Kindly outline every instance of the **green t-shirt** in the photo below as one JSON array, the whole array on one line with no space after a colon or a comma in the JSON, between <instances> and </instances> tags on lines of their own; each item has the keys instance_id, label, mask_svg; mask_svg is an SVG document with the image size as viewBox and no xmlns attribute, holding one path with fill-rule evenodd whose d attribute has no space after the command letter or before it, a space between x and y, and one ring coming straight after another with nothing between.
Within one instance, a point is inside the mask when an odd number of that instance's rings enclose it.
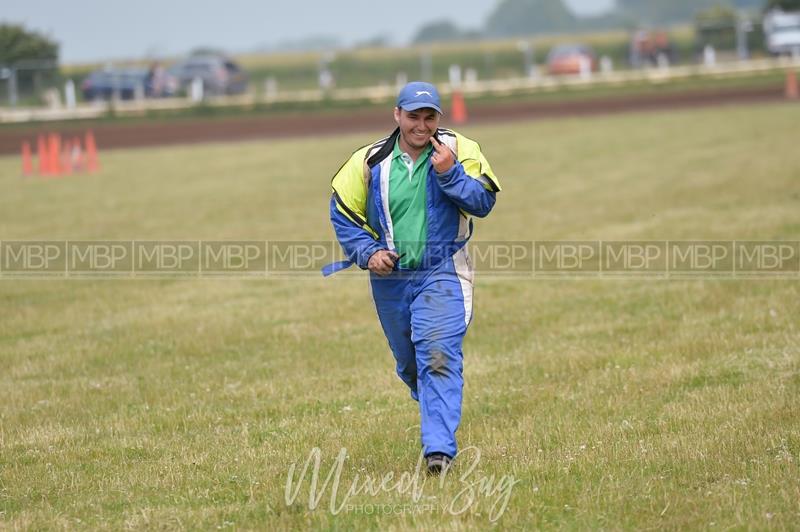
<instances>
[{"instance_id":1,"label":"green t-shirt","mask_svg":"<svg viewBox=\"0 0 800 532\"><path fill-rule=\"evenodd\" d=\"M392 221L395 247L400 255L404 255L400 260L400 266L404 268L416 268L421 261L427 238L426 202L428 162L432 147L428 145L415 162L399 148L399 141L395 142L389 180L389 208Z\"/></svg>"}]
</instances>

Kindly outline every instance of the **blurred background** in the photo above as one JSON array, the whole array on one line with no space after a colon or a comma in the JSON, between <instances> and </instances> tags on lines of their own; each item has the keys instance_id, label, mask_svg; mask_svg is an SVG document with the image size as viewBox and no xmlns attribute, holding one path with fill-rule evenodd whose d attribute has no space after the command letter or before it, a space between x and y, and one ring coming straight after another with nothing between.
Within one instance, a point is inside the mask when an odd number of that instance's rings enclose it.
<instances>
[{"instance_id":1,"label":"blurred background","mask_svg":"<svg viewBox=\"0 0 800 532\"><path fill-rule=\"evenodd\" d=\"M14 123L143 117L265 114L286 111L385 106L407 80L420 79L440 83L446 96L458 91L477 104L514 100L542 104L521 114L528 115L586 111L577 100L659 93L680 94L710 99L709 90L737 92L719 97L751 99L782 96L785 69L800 58L800 1L791 0L524 0L437 2L409 1L389 16L377 15L371 3L349 0L335 3L274 5L238 0L211 8L197 8L194 2L178 1L166 4L146 1L112 6L98 0L85 1L78 7L53 1L40 0L6 5L0 15L0 123ZM19 149L19 139L4 134L0 151L10 153ZM106 146L135 142L133 132L122 142L109 133ZM198 131L174 131L169 135L197 137ZM493 114L478 104L476 119ZM518 109L505 111L506 118L520 116ZM258 125L241 135L259 135ZM168 141L163 135L151 141Z\"/></svg>"}]
</instances>

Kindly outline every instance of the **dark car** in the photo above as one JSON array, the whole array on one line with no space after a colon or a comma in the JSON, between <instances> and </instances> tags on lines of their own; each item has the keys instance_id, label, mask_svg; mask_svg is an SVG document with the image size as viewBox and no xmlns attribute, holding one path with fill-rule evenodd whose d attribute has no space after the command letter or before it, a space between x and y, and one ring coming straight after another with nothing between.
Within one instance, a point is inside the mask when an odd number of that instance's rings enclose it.
<instances>
[{"instance_id":1,"label":"dark car","mask_svg":"<svg viewBox=\"0 0 800 532\"><path fill-rule=\"evenodd\" d=\"M199 78L203 84L204 93L213 95L234 94L241 94L247 91L248 77L246 72L231 59L220 55L195 55L171 67L168 72L178 80L179 86L183 89L187 89L194 79Z\"/></svg>"},{"instance_id":2,"label":"dark car","mask_svg":"<svg viewBox=\"0 0 800 532\"><path fill-rule=\"evenodd\" d=\"M590 71L597 71L597 60L594 51L588 46L577 44L555 46L550 52L547 59L548 72L552 75L581 74L583 64Z\"/></svg>"},{"instance_id":3,"label":"dark car","mask_svg":"<svg viewBox=\"0 0 800 532\"><path fill-rule=\"evenodd\" d=\"M170 96L175 92L176 82L168 76L156 88L154 85L153 70L144 68L113 68L93 71L83 81L81 87L83 98L88 101L99 100L109 100L113 98L124 100L132 100L138 96L147 97Z\"/></svg>"}]
</instances>

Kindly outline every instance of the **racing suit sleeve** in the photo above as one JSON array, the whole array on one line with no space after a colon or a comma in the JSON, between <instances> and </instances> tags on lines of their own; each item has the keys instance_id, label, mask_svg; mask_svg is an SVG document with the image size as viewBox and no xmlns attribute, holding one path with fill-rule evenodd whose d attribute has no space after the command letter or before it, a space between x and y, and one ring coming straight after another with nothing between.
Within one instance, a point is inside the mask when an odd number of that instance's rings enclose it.
<instances>
[{"instance_id":1,"label":"racing suit sleeve","mask_svg":"<svg viewBox=\"0 0 800 532\"><path fill-rule=\"evenodd\" d=\"M458 160L448 171L442 174L436 173L437 181L443 192L461 209L471 215L481 218L489 214L496 202L496 193L501 190L498 180L480 149L478 143L457 133Z\"/></svg>"},{"instance_id":2,"label":"racing suit sleeve","mask_svg":"<svg viewBox=\"0 0 800 532\"><path fill-rule=\"evenodd\" d=\"M365 178L365 157L369 147L367 146L356 151L334 176L332 182L332 197L330 201L330 218L337 238L347 258L362 269L366 269L369 259L373 253L385 247L379 242L377 233L369 225L366 220L367 188Z\"/></svg>"},{"instance_id":3,"label":"racing suit sleeve","mask_svg":"<svg viewBox=\"0 0 800 532\"><path fill-rule=\"evenodd\" d=\"M496 192L488 190L477 180L466 174L461 163L456 162L451 169L443 174L436 173L437 180L443 192L460 208L471 215L481 218L489 214L496 201Z\"/></svg>"},{"instance_id":4,"label":"racing suit sleeve","mask_svg":"<svg viewBox=\"0 0 800 532\"><path fill-rule=\"evenodd\" d=\"M337 238L348 260L353 261L360 269L367 269L368 262L373 253L383 248L382 244L372 236L369 232L352 221L344 214L340 211L335 192L330 203L330 218Z\"/></svg>"}]
</instances>

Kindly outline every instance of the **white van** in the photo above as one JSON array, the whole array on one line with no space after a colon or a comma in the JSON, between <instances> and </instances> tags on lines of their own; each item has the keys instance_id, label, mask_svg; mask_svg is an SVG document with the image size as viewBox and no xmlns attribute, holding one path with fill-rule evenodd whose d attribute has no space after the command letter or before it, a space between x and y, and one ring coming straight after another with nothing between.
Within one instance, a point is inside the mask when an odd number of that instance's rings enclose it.
<instances>
[{"instance_id":1,"label":"white van","mask_svg":"<svg viewBox=\"0 0 800 532\"><path fill-rule=\"evenodd\" d=\"M800 56L800 11L794 12L786 12L779 9L774 9L766 13L763 21L763 25L767 48L770 53L778 55L781 54L791 54L796 56Z\"/></svg>"}]
</instances>

